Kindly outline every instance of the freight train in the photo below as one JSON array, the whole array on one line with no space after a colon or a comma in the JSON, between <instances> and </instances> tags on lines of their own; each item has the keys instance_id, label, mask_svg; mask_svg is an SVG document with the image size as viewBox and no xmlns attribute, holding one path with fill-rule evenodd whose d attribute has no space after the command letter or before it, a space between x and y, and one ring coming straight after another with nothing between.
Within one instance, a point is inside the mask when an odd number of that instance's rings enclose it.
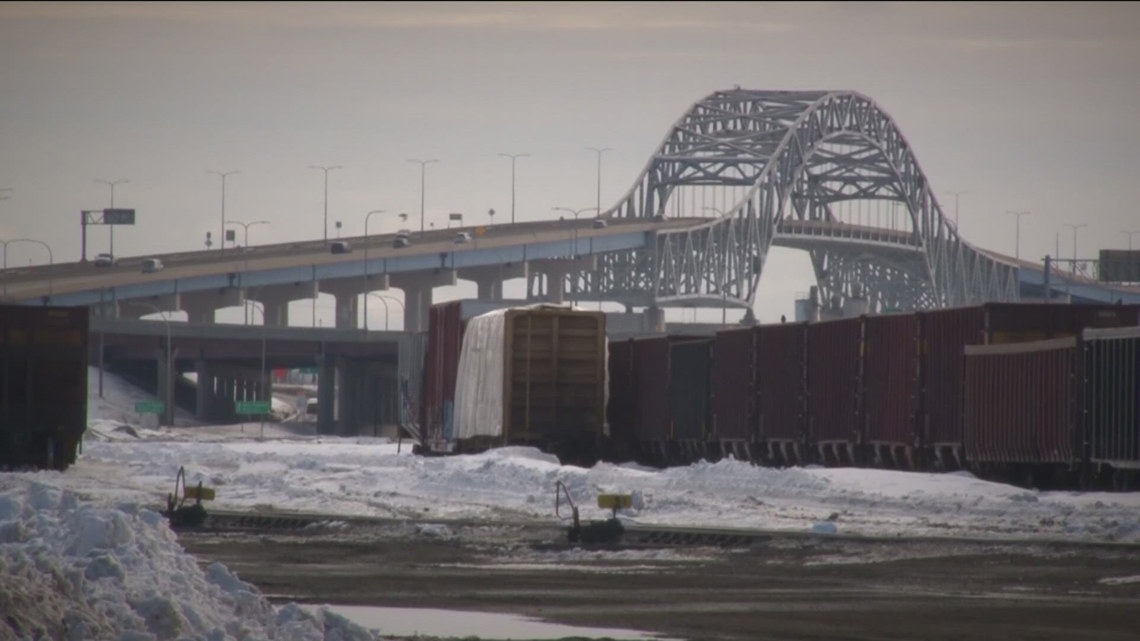
<instances>
[{"instance_id":1,"label":"freight train","mask_svg":"<svg viewBox=\"0 0 1140 641\"><path fill-rule=\"evenodd\" d=\"M939 471L967 469L985 478L1048 487L1131 487L1140 477L1140 306L994 303L980 306L856 317L812 323L786 323L727 329L708 337L659 336L610 341L609 456L658 467L731 456L765 466L820 465Z\"/></svg>"},{"instance_id":2,"label":"freight train","mask_svg":"<svg viewBox=\"0 0 1140 641\"><path fill-rule=\"evenodd\" d=\"M0 469L47 469L64 470L74 463L87 422L88 325L89 313L87 307L16 306L0 304Z\"/></svg>"}]
</instances>

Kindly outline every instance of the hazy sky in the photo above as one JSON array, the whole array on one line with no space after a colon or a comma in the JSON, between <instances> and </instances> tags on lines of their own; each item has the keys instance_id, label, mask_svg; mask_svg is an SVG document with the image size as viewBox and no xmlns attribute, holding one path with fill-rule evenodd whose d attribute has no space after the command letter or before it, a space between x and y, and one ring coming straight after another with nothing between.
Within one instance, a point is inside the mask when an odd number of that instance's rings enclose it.
<instances>
[{"instance_id":1,"label":"hazy sky","mask_svg":"<svg viewBox=\"0 0 1140 641\"><path fill-rule=\"evenodd\" d=\"M962 236L978 246L1013 254L1016 220L1006 210L1031 210L1022 220L1021 255L1037 257L1053 252L1059 231L1061 254L1072 256L1072 223L1088 223L1077 236L1080 255L1129 246L1125 230L1140 230L1138 156L1140 145L1140 5L1133 3L586 3L268 3L38 3L0 2L0 170L0 239L27 237L48 242L57 262L79 259L81 211L110 205L110 187L96 181L130 179L115 188L115 205L137 209L138 225L114 230L116 255L196 249L220 226L221 179L207 171L241 170L226 180L226 219L272 221L250 229L252 244L321 237L324 174L309 165L343 165L329 174L329 226L341 219L345 236L362 234L368 210L420 214L420 168L408 158L439 158L427 168L426 219L442 225L451 211L482 222L492 206L501 222L510 212L510 161L499 152L532 154L517 161L517 217L525 221L556 216L551 207L593 207L597 156L583 147L612 147L603 160L602 202L610 206L630 188L670 127L693 103L717 89L844 89L865 93L892 116L912 146L946 211L953 213L953 190L959 190ZM766 266L757 309L762 321L791 313L793 296L813 281L805 253L777 249ZM11 245L8 265L46 261L45 250L31 242ZM90 229L88 254L108 250L107 228ZM373 215L369 231L394 231L397 221Z\"/></svg>"}]
</instances>

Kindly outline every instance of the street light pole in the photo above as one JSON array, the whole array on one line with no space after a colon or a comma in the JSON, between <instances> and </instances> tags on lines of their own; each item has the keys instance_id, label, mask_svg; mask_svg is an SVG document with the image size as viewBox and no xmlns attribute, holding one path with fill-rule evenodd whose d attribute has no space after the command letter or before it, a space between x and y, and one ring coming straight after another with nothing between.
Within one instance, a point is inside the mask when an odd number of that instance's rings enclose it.
<instances>
[{"instance_id":1,"label":"street light pole","mask_svg":"<svg viewBox=\"0 0 1140 641\"><path fill-rule=\"evenodd\" d=\"M1128 247L1129 251L1133 251L1132 237L1133 235L1140 234L1140 230L1132 231L1122 230L1118 233L1126 234L1128 237Z\"/></svg>"},{"instance_id":2,"label":"street light pole","mask_svg":"<svg viewBox=\"0 0 1140 641\"><path fill-rule=\"evenodd\" d=\"M1029 215L1031 211L1017 211L1007 210L1006 214L1015 215L1017 223L1016 227L1015 246L1015 259L1019 261L1020 225L1020 220L1022 216Z\"/></svg>"},{"instance_id":3,"label":"street light pole","mask_svg":"<svg viewBox=\"0 0 1140 641\"><path fill-rule=\"evenodd\" d=\"M328 235L328 174L331 170L343 168L344 167L337 165L339 166L310 166L310 168L321 170L324 172L324 211L323 234L323 240L327 245Z\"/></svg>"},{"instance_id":4,"label":"street light pole","mask_svg":"<svg viewBox=\"0 0 1140 641\"><path fill-rule=\"evenodd\" d=\"M418 163L421 167L421 239L424 233L425 209L425 186L426 166L429 164L439 162L439 159L427 159L423 160L417 159L409 159L408 162Z\"/></svg>"},{"instance_id":5,"label":"street light pole","mask_svg":"<svg viewBox=\"0 0 1140 641\"><path fill-rule=\"evenodd\" d=\"M226 188L226 180L227 176L241 173L240 170L223 171L207 170L207 173L215 174L221 177L221 224L219 238L219 251L224 252L225 234L225 210Z\"/></svg>"},{"instance_id":6,"label":"street light pole","mask_svg":"<svg viewBox=\"0 0 1140 641\"><path fill-rule=\"evenodd\" d=\"M511 223L515 224L515 215L516 191L515 187L516 183L515 179L516 175L516 159L522 157L529 157L530 153L509 154L511 153L498 153L499 156L510 158L511 162Z\"/></svg>"},{"instance_id":7,"label":"street light pole","mask_svg":"<svg viewBox=\"0 0 1140 641\"><path fill-rule=\"evenodd\" d=\"M600 205L601 181L601 172L602 154L608 151L613 151L613 148L594 148L590 147L586 150L594 151L597 155L597 181L596 198L597 196L596 209L599 216L601 212Z\"/></svg>"},{"instance_id":8,"label":"street light pole","mask_svg":"<svg viewBox=\"0 0 1140 641\"><path fill-rule=\"evenodd\" d=\"M1073 261L1071 265L1071 273L1075 274L1076 269L1077 251L1077 233L1080 228L1087 227L1088 223L1083 223L1079 224L1065 224L1062 226L1073 229Z\"/></svg>"},{"instance_id":9,"label":"street light pole","mask_svg":"<svg viewBox=\"0 0 1140 641\"><path fill-rule=\"evenodd\" d=\"M953 194L955 198L955 217L954 222L955 232L957 232L959 228L959 197L968 193L967 191L950 191L947 193Z\"/></svg>"},{"instance_id":10,"label":"street light pole","mask_svg":"<svg viewBox=\"0 0 1140 641\"><path fill-rule=\"evenodd\" d=\"M243 227L243 242L245 247L249 248L248 237L248 231L249 227L259 224L269 224L271 221L260 220L247 223L235 220L231 220L225 224L239 225ZM223 241L224 243L224 236Z\"/></svg>"},{"instance_id":11,"label":"street light pole","mask_svg":"<svg viewBox=\"0 0 1140 641\"><path fill-rule=\"evenodd\" d=\"M110 189L110 208L114 208L114 189L117 184L128 183L130 179L120 179L112 181L98 179L96 182L109 185ZM109 228L110 246L109 251L113 257L114 255L113 242L113 231L114 225L110 223Z\"/></svg>"},{"instance_id":12,"label":"street light pole","mask_svg":"<svg viewBox=\"0 0 1140 641\"><path fill-rule=\"evenodd\" d=\"M573 214L574 218L574 227L572 231L571 238L573 245L571 252L571 258L577 258L577 236L578 238L577 224L578 216L582 213L589 211L597 211L596 208L573 209L564 207L553 207L552 210L559 211L564 211ZM576 304L577 284L577 276L573 276L573 288L571 305Z\"/></svg>"},{"instance_id":13,"label":"street light pole","mask_svg":"<svg viewBox=\"0 0 1140 641\"><path fill-rule=\"evenodd\" d=\"M373 215L385 213L385 210L378 209L367 212L365 219L364 260L364 277L366 286L369 278L368 268L368 252L370 240L368 230L369 220ZM367 299L365 299L365 330L367 330Z\"/></svg>"}]
</instances>

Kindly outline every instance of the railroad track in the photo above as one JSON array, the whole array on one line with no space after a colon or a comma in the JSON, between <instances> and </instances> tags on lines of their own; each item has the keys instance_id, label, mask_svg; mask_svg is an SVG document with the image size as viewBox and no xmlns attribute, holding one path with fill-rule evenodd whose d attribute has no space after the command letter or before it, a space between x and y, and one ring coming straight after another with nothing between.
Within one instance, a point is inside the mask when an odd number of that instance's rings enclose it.
<instances>
[{"instance_id":1,"label":"railroad track","mask_svg":"<svg viewBox=\"0 0 1140 641\"><path fill-rule=\"evenodd\" d=\"M870 543L896 543L943 542L1025 545L1051 545L1086 548L1127 548L1140 550L1139 543L1095 541L1082 541L1030 538L1008 539L1004 538L905 536L874 536L855 534L824 534L802 531L683 527L640 524L625 525L620 542L594 546L625 548L668 547L705 547L746 548L776 540L809 542L822 540ZM423 526L437 525L455 528L497 525L542 531L566 531L566 521L489 521L485 519L426 520L388 517L350 516L316 513L280 512L210 511L203 525L189 530L203 534L221 533L315 533L406 526L410 523ZM559 543L555 547L564 547L570 543Z\"/></svg>"}]
</instances>

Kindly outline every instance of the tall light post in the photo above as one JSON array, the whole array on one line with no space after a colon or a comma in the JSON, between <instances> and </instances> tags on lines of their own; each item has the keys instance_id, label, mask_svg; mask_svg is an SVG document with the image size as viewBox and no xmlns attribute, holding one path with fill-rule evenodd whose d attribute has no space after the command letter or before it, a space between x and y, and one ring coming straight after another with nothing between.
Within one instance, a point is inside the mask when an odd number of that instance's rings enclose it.
<instances>
[{"instance_id":1,"label":"tall light post","mask_svg":"<svg viewBox=\"0 0 1140 641\"><path fill-rule=\"evenodd\" d=\"M366 284L369 277L368 270L368 251L370 242L368 228L370 218L374 215L385 213L385 210L380 209L368 211L365 218L364 235L364 275ZM367 311L365 314L365 319L367 322Z\"/></svg>"},{"instance_id":2,"label":"tall light post","mask_svg":"<svg viewBox=\"0 0 1140 641\"><path fill-rule=\"evenodd\" d=\"M1132 231L1122 230L1118 233L1126 234L1128 237L1128 247L1129 251L1133 251L1132 237L1133 235L1140 234L1140 230Z\"/></svg>"},{"instance_id":3,"label":"tall light post","mask_svg":"<svg viewBox=\"0 0 1140 641\"><path fill-rule=\"evenodd\" d=\"M1017 223L1016 225L1015 248L1015 259L1019 260L1020 258L1019 250L1020 236L1020 220L1022 216L1030 215L1030 211L1017 211L1007 210L1006 214L1015 215Z\"/></svg>"},{"instance_id":4,"label":"tall light post","mask_svg":"<svg viewBox=\"0 0 1140 641\"><path fill-rule=\"evenodd\" d=\"M328 236L328 175L329 171L342 168L342 166L321 166L311 165L310 168L323 171L324 175L324 210L323 233L323 240L327 244Z\"/></svg>"},{"instance_id":5,"label":"tall light post","mask_svg":"<svg viewBox=\"0 0 1140 641\"><path fill-rule=\"evenodd\" d=\"M423 160L419 159L409 159L408 162L417 163L421 165L421 238L424 233L425 209L425 188L426 166L429 164L439 162L439 159L427 159Z\"/></svg>"},{"instance_id":6,"label":"tall light post","mask_svg":"<svg viewBox=\"0 0 1140 641\"><path fill-rule=\"evenodd\" d=\"M595 208L574 209L563 207L553 207L552 210L559 211L564 211L570 213L574 216L574 228L572 229L571 238L573 246L571 252L573 258L577 258L577 222L579 214L589 211L599 211ZM576 302L577 286L577 277L575 276L573 281L574 285L573 287L571 304L574 305Z\"/></svg>"},{"instance_id":7,"label":"tall light post","mask_svg":"<svg viewBox=\"0 0 1140 641\"><path fill-rule=\"evenodd\" d=\"M115 186L118 184L128 183L130 179L120 179L112 181L97 179L96 183L107 184L110 188L110 208L114 208L114 194ZM113 230L114 226L112 223L109 227L109 232L110 244L109 251L113 257L114 255L113 240Z\"/></svg>"},{"instance_id":8,"label":"tall light post","mask_svg":"<svg viewBox=\"0 0 1140 641\"><path fill-rule=\"evenodd\" d=\"M599 216L601 212L600 205L601 181L601 174L602 154L608 151L613 151L613 148L596 148L588 147L587 150L594 151L597 155L597 170L596 193L597 202L596 203L596 210Z\"/></svg>"},{"instance_id":9,"label":"tall light post","mask_svg":"<svg viewBox=\"0 0 1140 641\"><path fill-rule=\"evenodd\" d=\"M1088 227L1088 223L1083 223L1079 224L1064 224L1063 227L1073 229L1073 261L1071 265L1071 273L1075 274L1076 269L1077 251L1077 233L1080 228Z\"/></svg>"},{"instance_id":10,"label":"tall light post","mask_svg":"<svg viewBox=\"0 0 1140 641\"><path fill-rule=\"evenodd\" d=\"M364 320L364 327L365 331L368 331L368 313L367 296L375 297L381 300L384 305L385 311L385 331L389 331L389 309L387 304L389 300L399 304L402 313L404 309L404 303L398 299L389 296L385 296L372 292L368 292L365 299Z\"/></svg>"},{"instance_id":11,"label":"tall light post","mask_svg":"<svg viewBox=\"0 0 1140 641\"><path fill-rule=\"evenodd\" d=\"M499 156L510 158L511 162L511 223L515 224L515 215L516 191L515 187L516 183L515 179L516 175L516 162L517 158L525 157L529 157L530 153L509 154L511 153L498 153Z\"/></svg>"},{"instance_id":12,"label":"tall light post","mask_svg":"<svg viewBox=\"0 0 1140 641\"><path fill-rule=\"evenodd\" d=\"M230 175L241 173L240 170L221 171L213 170L207 170L208 173L217 175L221 177L221 221L220 232L218 240L219 251L224 251L225 225L226 225L225 216L226 182L226 178Z\"/></svg>"},{"instance_id":13,"label":"tall light post","mask_svg":"<svg viewBox=\"0 0 1140 641\"><path fill-rule=\"evenodd\" d=\"M3 254L2 263L0 263L0 271L6 272L7 268L8 252L8 245L12 243L23 242L37 243L43 246L47 250L49 258L49 265L54 264L53 256L51 248L46 242L35 239L25 238L16 238L8 240L0 240L0 246L3 250ZM7 273L3 275L3 297L7 298ZM49 296L52 292L52 286L54 279L49 279Z\"/></svg>"},{"instance_id":14,"label":"tall light post","mask_svg":"<svg viewBox=\"0 0 1140 641\"><path fill-rule=\"evenodd\" d=\"M969 193L966 191L951 191L953 190L947 192L955 196L955 215L954 222L955 232L957 232L959 228L959 197Z\"/></svg>"},{"instance_id":15,"label":"tall light post","mask_svg":"<svg viewBox=\"0 0 1140 641\"><path fill-rule=\"evenodd\" d=\"M243 228L243 243L245 247L249 248L248 237L248 231L249 227L261 224L270 224L270 221L260 220L246 223L241 221L231 220L225 224L238 225ZM224 236L223 241L224 243Z\"/></svg>"}]
</instances>

